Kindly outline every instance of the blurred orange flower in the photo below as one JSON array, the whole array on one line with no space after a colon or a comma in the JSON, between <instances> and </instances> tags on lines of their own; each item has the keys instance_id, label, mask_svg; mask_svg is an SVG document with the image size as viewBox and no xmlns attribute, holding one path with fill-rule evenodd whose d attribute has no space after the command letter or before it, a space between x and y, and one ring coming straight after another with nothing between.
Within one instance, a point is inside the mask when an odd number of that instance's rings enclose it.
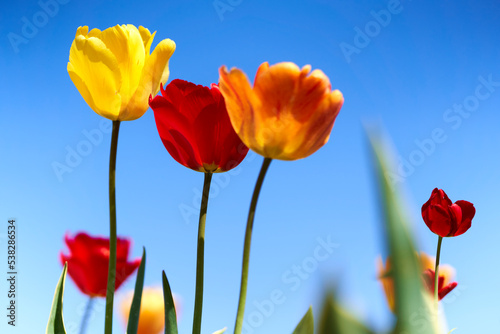
<instances>
[{"instance_id":1,"label":"blurred orange flower","mask_svg":"<svg viewBox=\"0 0 500 334\"><path fill-rule=\"evenodd\" d=\"M165 320L163 292L162 287L146 287L143 289L137 334L158 334L164 332ZM125 326L127 324L133 297L133 291L130 291L125 297L121 303L120 307L121 313L125 322ZM178 297L174 295L174 301L177 317L179 319L180 310Z\"/></svg>"}]
</instances>

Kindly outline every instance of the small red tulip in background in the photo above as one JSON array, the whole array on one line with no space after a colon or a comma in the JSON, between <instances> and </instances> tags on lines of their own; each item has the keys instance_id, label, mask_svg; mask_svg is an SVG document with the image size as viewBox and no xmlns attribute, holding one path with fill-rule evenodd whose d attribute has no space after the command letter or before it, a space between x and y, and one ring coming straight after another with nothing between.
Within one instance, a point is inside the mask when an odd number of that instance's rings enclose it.
<instances>
[{"instance_id":1,"label":"small red tulip in background","mask_svg":"<svg viewBox=\"0 0 500 334\"><path fill-rule=\"evenodd\" d=\"M438 280L438 299L441 300L458 285L457 282L452 282L445 285L445 276L440 274ZM429 292L433 293L434 291L435 271L431 269L427 269L423 274L423 278L426 286Z\"/></svg>"},{"instance_id":2,"label":"small red tulip in background","mask_svg":"<svg viewBox=\"0 0 500 334\"><path fill-rule=\"evenodd\" d=\"M68 235L65 236L65 242L69 250L68 256L61 252L60 257L62 264L68 262L68 273L82 293L92 297L105 297L108 277L109 253L109 238L93 237L83 232L78 234L73 238ZM130 240L122 238L117 238L117 258L116 273L115 290L140 266L141 258L128 262L128 257L130 245Z\"/></svg>"},{"instance_id":3,"label":"small red tulip in background","mask_svg":"<svg viewBox=\"0 0 500 334\"><path fill-rule=\"evenodd\" d=\"M442 237L451 237L460 235L466 232L471 226L471 222L475 214L475 209L472 203L462 200L457 201L453 204L451 201L443 190L436 188L432 191L430 199L422 206L422 216L424 221L431 231Z\"/></svg>"},{"instance_id":4,"label":"small red tulip in background","mask_svg":"<svg viewBox=\"0 0 500 334\"><path fill-rule=\"evenodd\" d=\"M210 88L182 80L175 79L165 89L161 88L161 94L148 102L153 110L158 131L164 145L173 158L181 164L196 171L213 173L227 171L237 166L247 154L248 149L242 142L232 127L226 108L225 101L216 84L212 84Z\"/></svg>"}]
</instances>

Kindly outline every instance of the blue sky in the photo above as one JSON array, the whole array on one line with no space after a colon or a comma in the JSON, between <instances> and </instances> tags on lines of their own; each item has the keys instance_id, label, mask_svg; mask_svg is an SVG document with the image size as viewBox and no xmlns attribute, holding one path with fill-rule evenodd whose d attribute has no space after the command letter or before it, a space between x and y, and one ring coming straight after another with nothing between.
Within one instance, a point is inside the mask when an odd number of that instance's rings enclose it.
<instances>
[{"instance_id":1,"label":"blue sky","mask_svg":"<svg viewBox=\"0 0 500 334\"><path fill-rule=\"evenodd\" d=\"M107 173L110 141L109 123L88 108L66 72L70 46L79 25L103 29L119 24L142 25L157 33L153 45L168 37L178 44L170 63L170 80L179 78L206 85L218 81L219 66L240 67L252 79L261 62L291 61L323 70L332 82L332 88L341 90L346 100L334 127L329 143L309 158L293 162L272 162L259 201L253 238L247 311L258 325L247 333L290 333L310 304L317 308L325 285L335 284L345 305L379 331L389 328L393 320L375 275L375 260L385 249L364 123L381 123L394 140L399 165L393 170L395 180L407 190L414 234L420 249L433 255L437 238L422 222L419 211L435 186L444 189L453 201L461 199L473 202L478 212L467 234L443 241L442 262L456 267L458 287L444 304L450 328L458 328L456 333L490 332L500 325L498 298L499 215L497 210L500 185L499 133L500 73L498 33L500 26L500 3L496 1L342 1L268 1L232 0L208 1L116 1L89 2L45 0L8 2L0 13L0 153L0 247L4 250L8 218L18 219L19 265L18 327L13 329L1 320L1 333L41 332L45 329L54 289L61 270L57 255L64 249L63 233L84 230L97 235L108 235ZM159 285L162 270L166 270L174 292L183 297L180 333L190 332L194 292L197 215L182 215L181 208L196 210L204 176L177 164L163 147L150 109L141 119L121 125L117 166L118 234L134 238L132 254L138 258L144 245L148 252L146 285ZM237 303L244 229L250 198L262 158L252 153L230 174L215 176L208 211L206 238L206 270L203 333L209 333L226 326L232 331ZM85 299L68 279L65 295L65 319L69 333L76 333ZM85 132L98 131L103 135L70 171L58 177L53 168L54 162L64 163L68 153L86 141ZM309 266L316 250L325 240L335 244L328 256L302 277L291 273L293 266ZM102 302L91 319L89 333L102 332L104 315ZM259 311L259 305L281 291L283 303L275 304L271 313ZM0 279L0 305L6 305L6 280ZM117 299L134 285L131 279L117 294ZM125 332L119 317L115 319L115 333Z\"/></svg>"}]
</instances>

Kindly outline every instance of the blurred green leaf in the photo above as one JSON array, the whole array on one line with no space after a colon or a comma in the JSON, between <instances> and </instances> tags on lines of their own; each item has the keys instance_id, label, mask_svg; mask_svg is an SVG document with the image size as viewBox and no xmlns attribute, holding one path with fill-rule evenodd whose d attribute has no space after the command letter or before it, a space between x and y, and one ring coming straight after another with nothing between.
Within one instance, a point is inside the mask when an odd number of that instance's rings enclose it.
<instances>
[{"instance_id":1,"label":"blurred green leaf","mask_svg":"<svg viewBox=\"0 0 500 334\"><path fill-rule=\"evenodd\" d=\"M225 332L227 328L226 327L213 333L214 334L221 334Z\"/></svg>"},{"instance_id":2,"label":"blurred green leaf","mask_svg":"<svg viewBox=\"0 0 500 334\"><path fill-rule=\"evenodd\" d=\"M343 309L336 301L333 292L328 292L324 301L321 315L319 320L318 329L318 334L372 334L374 333L353 316Z\"/></svg>"},{"instance_id":3,"label":"blurred green leaf","mask_svg":"<svg viewBox=\"0 0 500 334\"><path fill-rule=\"evenodd\" d=\"M143 246L143 253L140 265L138 270L135 287L134 294L130 310L127 329L127 334L136 334L138 328L141 303L144 281L145 270L146 252Z\"/></svg>"},{"instance_id":4,"label":"blurred green leaf","mask_svg":"<svg viewBox=\"0 0 500 334\"><path fill-rule=\"evenodd\" d=\"M46 330L46 334L66 334L63 317L63 299L65 279L67 271L67 263L65 263L62 273L57 284L55 292L51 310L48 323Z\"/></svg>"},{"instance_id":5,"label":"blurred green leaf","mask_svg":"<svg viewBox=\"0 0 500 334\"><path fill-rule=\"evenodd\" d=\"M178 334L178 331L176 319L176 312L174 303L169 283L165 273L165 271L162 272L163 288L164 297L165 315L165 334Z\"/></svg>"},{"instance_id":6,"label":"blurred green leaf","mask_svg":"<svg viewBox=\"0 0 500 334\"><path fill-rule=\"evenodd\" d=\"M297 326L292 334L314 334L314 320L313 316L312 307L309 307L308 311L307 312Z\"/></svg>"},{"instance_id":7,"label":"blurred green leaf","mask_svg":"<svg viewBox=\"0 0 500 334\"><path fill-rule=\"evenodd\" d=\"M375 157L375 165L379 188L379 196L381 203L391 264L395 293L395 311L398 318L395 333L404 333L409 334L420 333L431 334L438 333L435 313L432 310L423 289L421 268L418 259L413 239L410 234L408 220L405 214L405 210L402 204L402 196L393 183L392 173L391 152L388 148L387 143L383 141L380 133L370 132L369 136Z\"/></svg>"}]
</instances>

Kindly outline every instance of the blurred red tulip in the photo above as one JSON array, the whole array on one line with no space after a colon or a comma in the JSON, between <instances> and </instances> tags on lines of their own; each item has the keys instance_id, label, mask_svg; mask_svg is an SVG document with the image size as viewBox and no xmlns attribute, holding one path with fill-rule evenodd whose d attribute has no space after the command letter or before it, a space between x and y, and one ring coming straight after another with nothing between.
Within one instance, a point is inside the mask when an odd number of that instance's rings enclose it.
<instances>
[{"instance_id":1,"label":"blurred red tulip","mask_svg":"<svg viewBox=\"0 0 500 334\"><path fill-rule=\"evenodd\" d=\"M68 263L68 273L82 293L92 297L105 297L106 293L109 259L109 238L94 237L82 232L72 238L68 235L65 236L65 241L69 250L69 254L60 253L61 264ZM116 273L115 290L119 288L124 281L139 267L141 259L136 259L128 263L128 257L130 245L130 240L122 238L117 238L117 258Z\"/></svg>"},{"instance_id":2,"label":"blurred red tulip","mask_svg":"<svg viewBox=\"0 0 500 334\"><path fill-rule=\"evenodd\" d=\"M182 80L175 79L165 89L161 88L162 94L150 99L149 104L153 110L158 131L164 145L173 158L181 164L196 171L213 173L227 171L237 166L246 156L248 149L241 141L231 125L224 100L216 84L212 84L210 88Z\"/></svg>"},{"instance_id":3,"label":"blurred red tulip","mask_svg":"<svg viewBox=\"0 0 500 334\"><path fill-rule=\"evenodd\" d=\"M457 282L452 282L445 285L446 277L440 273L438 280L438 297L440 301L450 292L457 286ZM435 271L431 269L427 269L423 274L425 285L430 293L434 295L435 275Z\"/></svg>"},{"instance_id":4,"label":"blurred red tulip","mask_svg":"<svg viewBox=\"0 0 500 334\"><path fill-rule=\"evenodd\" d=\"M422 206L422 216L424 221L430 230L441 237L451 237L460 235L466 232L471 226L471 222L475 214L475 209L472 203L462 200L457 201L453 204L451 201L443 190L435 188L432 192L430 199Z\"/></svg>"}]
</instances>

